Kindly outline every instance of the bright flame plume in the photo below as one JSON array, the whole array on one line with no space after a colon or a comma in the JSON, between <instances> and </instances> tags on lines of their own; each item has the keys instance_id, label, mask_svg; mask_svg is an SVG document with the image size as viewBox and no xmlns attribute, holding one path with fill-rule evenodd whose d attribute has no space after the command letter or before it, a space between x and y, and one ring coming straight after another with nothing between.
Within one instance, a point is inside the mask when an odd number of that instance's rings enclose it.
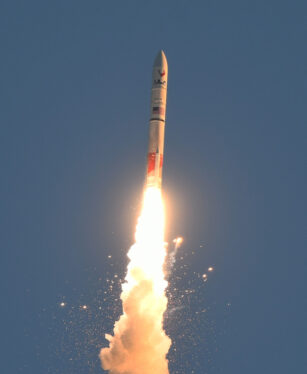
<instances>
[{"instance_id":1,"label":"bright flame plume","mask_svg":"<svg viewBox=\"0 0 307 374\"><path fill-rule=\"evenodd\" d=\"M145 191L142 211L138 221L135 237L135 243L128 252L129 261L125 282L122 286L121 298L123 306L123 313L114 326L114 336L106 334L106 339L110 342L109 347L101 349L100 356L103 369L108 370L110 374L169 374L166 356L171 344L171 340L165 333L163 329L163 315L167 307L167 299L165 293L167 285L163 269L166 253L166 245L164 241L164 210L161 189L151 187Z\"/></svg>"}]
</instances>

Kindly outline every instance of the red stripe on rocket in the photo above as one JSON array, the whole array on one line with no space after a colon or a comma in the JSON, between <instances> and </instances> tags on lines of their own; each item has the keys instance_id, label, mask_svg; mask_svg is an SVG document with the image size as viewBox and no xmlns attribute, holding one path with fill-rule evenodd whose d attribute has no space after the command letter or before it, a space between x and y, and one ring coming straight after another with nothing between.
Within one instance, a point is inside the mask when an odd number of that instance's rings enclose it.
<instances>
[{"instance_id":1,"label":"red stripe on rocket","mask_svg":"<svg viewBox=\"0 0 307 374\"><path fill-rule=\"evenodd\" d=\"M153 173L157 174L160 178L162 177L163 157L163 155L158 153L148 153L147 168L147 175L151 175Z\"/></svg>"}]
</instances>

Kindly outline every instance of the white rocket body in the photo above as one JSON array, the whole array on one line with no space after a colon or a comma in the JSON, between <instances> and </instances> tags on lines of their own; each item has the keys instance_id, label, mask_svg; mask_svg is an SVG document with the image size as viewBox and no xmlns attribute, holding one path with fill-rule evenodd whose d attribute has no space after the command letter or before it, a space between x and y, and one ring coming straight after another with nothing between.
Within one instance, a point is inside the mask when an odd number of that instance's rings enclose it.
<instances>
[{"instance_id":1,"label":"white rocket body","mask_svg":"<svg viewBox=\"0 0 307 374\"><path fill-rule=\"evenodd\" d=\"M161 188L162 177L164 142L164 133L166 109L168 73L168 64L164 52L161 50L156 57L153 68L151 100L151 115L149 127L149 139L147 163L146 187L154 187Z\"/></svg>"}]
</instances>

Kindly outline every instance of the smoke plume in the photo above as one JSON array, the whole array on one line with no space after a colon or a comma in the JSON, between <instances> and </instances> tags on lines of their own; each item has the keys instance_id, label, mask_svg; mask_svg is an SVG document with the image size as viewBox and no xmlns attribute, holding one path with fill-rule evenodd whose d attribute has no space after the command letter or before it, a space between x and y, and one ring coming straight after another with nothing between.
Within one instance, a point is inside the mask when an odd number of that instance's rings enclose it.
<instances>
[{"instance_id":1,"label":"smoke plume","mask_svg":"<svg viewBox=\"0 0 307 374\"><path fill-rule=\"evenodd\" d=\"M134 244L128 252L129 261L125 282L122 286L121 298L124 312L114 326L114 336L106 334L106 338L109 342L109 347L101 349L100 356L103 369L108 370L110 374L168 374L168 361L166 356L171 344L171 340L165 333L163 329L163 316L167 306L167 299L165 295L167 284L163 270L166 253L164 238L164 211L161 190L156 188L150 188L145 191L142 211L138 221Z\"/></svg>"}]
</instances>

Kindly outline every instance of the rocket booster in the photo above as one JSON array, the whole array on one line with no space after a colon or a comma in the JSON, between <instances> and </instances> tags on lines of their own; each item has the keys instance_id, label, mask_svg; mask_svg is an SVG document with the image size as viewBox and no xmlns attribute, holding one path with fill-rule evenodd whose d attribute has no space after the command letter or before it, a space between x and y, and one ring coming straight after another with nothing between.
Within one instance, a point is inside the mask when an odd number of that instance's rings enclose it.
<instances>
[{"instance_id":1,"label":"rocket booster","mask_svg":"<svg viewBox=\"0 0 307 374\"><path fill-rule=\"evenodd\" d=\"M164 52L161 50L157 55L154 63L152 77L151 104L151 114L149 126L149 138L147 162L147 166L146 187L154 187L161 188L162 178L163 157L164 145L164 133L166 109L168 73L168 64Z\"/></svg>"}]
</instances>

